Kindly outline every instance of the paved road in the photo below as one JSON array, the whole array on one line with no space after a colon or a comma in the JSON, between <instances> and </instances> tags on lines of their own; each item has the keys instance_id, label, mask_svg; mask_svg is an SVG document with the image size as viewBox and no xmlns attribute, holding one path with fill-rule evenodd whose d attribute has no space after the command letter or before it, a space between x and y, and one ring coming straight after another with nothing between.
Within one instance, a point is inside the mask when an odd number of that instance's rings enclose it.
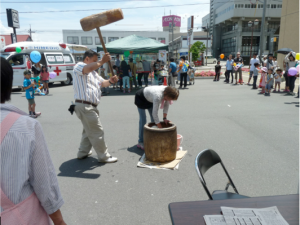
<instances>
[{"instance_id":1,"label":"paved road","mask_svg":"<svg viewBox=\"0 0 300 225\"><path fill-rule=\"evenodd\" d=\"M120 159L116 164L103 164L97 162L95 153L89 158L80 161L76 159L76 153L80 141L82 126L76 115L71 116L67 110L73 97L73 91L71 86L62 87L58 86L51 88L49 96L36 96L37 110L42 112L42 116L38 119L42 125L49 148L57 173L60 186L65 202L62 211L68 224L112 225L119 224L125 225L140 224L152 225L157 224L171 224L167 205L172 202L200 200L207 200L208 198L200 183L194 168L194 161L197 154L203 149L210 148L218 152L237 187L240 193L249 196L262 196L292 194L297 193L299 173L299 104L298 99L282 94L273 94L269 97L259 95L257 90L252 90L247 86L237 86L207 80L196 80L195 86L189 86L189 90L182 90L178 101L170 107L169 117L177 126L178 132L184 136L183 147L189 152L181 163L179 169L175 171L153 170L135 167L143 152L135 147L137 141L138 113L133 103L133 94L124 94L116 92L104 97L99 107L110 153ZM207 172L206 177L210 190L223 189L226 183L225 175L219 165ZM23 110L27 111L27 102L23 93L15 91L12 95L12 103Z\"/></svg>"}]
</instances>

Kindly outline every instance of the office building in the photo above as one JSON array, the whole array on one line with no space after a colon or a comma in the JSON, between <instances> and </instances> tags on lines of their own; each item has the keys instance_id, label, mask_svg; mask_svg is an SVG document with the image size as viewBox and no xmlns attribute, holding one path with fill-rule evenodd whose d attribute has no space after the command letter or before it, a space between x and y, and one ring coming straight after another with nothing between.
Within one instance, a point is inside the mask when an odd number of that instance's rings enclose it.
<instances>
[{"instance_id":1,"label":"office building","mask_svg":"<svg viewBox=\"0 0 300 225\"><path fill-rule=\"evenodd\" d=\"M217 57L223 53L226 57L230 54L235 55L238 50L242 56L245 60L248 64L251 50L251 39L252 41L252 53L258 53L261 33L261 23L263 10L263 6L262 2L251 1L247 0L234 0L230 1L226 0L210 0L210 13L202 18L202 26L206 26L207 22L209 22L209 29L211 40L212 56ZM282 0L269 0L267 3L265 24L264 25L265 30L264 41L265 41L263 54L267 54L271 52L275 52L278 48L279 31L282 5ZM258 19L258 26L249 27L249 22ZM253 39L252 36L252 30L253 32Z\"/></svg>"}]
</instances>

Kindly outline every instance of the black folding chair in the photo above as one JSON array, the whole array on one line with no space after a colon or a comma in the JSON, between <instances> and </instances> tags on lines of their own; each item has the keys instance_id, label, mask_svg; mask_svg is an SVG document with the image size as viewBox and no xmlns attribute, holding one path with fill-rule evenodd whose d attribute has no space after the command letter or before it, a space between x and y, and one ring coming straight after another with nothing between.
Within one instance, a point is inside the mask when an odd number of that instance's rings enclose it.
<instances>
[{"instance_id":1,"label":"black folding chair","mask_svg":"<svg viewBox=\"0 0 300 225\"><path fill-rule=\"evenodd\" d=\"M217 153L213 150L209 149L208 149L201 151L197 156L195 161L195 165L197 173L202 184L210 200L218 200L231 199L250 198L239 194L236 188L225 167L221 159ZM208 189L205 181L203 176L209 168L219 163L220 163L226 174L229 180L225 188L225 190L219 190L213 191L212 195ZM236 193L232 193L227 191L230 185L231 185L235 192Z\"/></svg>"}]
</instances>

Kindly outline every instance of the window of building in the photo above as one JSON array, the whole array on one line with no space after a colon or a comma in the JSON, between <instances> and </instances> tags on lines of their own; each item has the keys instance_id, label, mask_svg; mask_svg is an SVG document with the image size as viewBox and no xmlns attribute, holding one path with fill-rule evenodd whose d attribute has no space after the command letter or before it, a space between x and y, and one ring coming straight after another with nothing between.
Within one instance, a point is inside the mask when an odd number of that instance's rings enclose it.
<instances>
[{"instance_id":1,"label":"window of building","mask_svg":"<svg viewBox=\"0 0 300 225\"><path fill-rule=\"evenodd\" d=\"M251 36L243 36L242 39L242 48L241 55L244 56L250 56L251 48ZM260 37L254 36L252 39L252 54L254 53L258 53L259 47L259 45Z\"/></svg>"},{"instance_id":2,"label":"window of building","mask_svg":"<svg viewBox=\"0 0 300 225\"><path fill-rule=\"evenodd\" d=\"M101 45L101 43L99 37L95 37L95 45ZM103 37L103 40L105 44L106 42L106 37Z\"/></svg>"},{"instance_id":3,"label":"window of building","mask_svg":"<svg viewBox=\"0 0 300 225\"><path fill-rule=\"evenodd\" d=\"M154 37L150 37L151 39L156 40L156 38Z\"/></svg>"},{"instance_id":4,"label":"window of building","mask_svg":"<svg viewBox=\"0 0 300 225\"><path fill-rule=\"evenodd\" d=\"M267 4L267 8L270 8L270 4Z\"/></svg>"},{"instance_id":5,"label":"window of building","mask_svg":"<svg viewBox=\"0 0 300 225\"><path fill-rule=\"evenodd\" d=\"M108 42L110 42L120 39L118 37L108 37Z\"/></svg>"},{"instance_id":6,"label":"window of building","mask_svg":"<svg viewBox=\"0 0 300 225\"><path fill-rule=\"evenodd\" d=\"M224 33L236 30L238 26L237 27L237 23L232 23L234 24L224 26L222 29L222 33Z\"/></svg>"},{"instance_id":7,"label":"window of building","mask_svg":"<svg viewBox=\"0 0 300 225\"><path fill-rule=\"evenodd\" d=\"M277 8L282 8L282 6L283 5L279 4L278 3Z\"/></svg>"},{"instance_id":8,"label":"window of building","mask_svg":"<svg viewBox=\"0 0 300 225\"><path fill-rule=\"evenodd\" d=\"M259 4L258 7L259 8L263 9L261 8L263 8L263 4Z\"/></svg>"},{"instance_id":9,"label":"window of building","mask_svg":"<svg viewBox=\"0 0 300 225\"><path fill-rule=\"evenodd\" d=\"M256 8L256 4L251 4L251 8Z\"/></svg>"},{"instance_id":10,"label":"window of building","mask_svg":"<svg viewBox=\"0 0 300 225\"><path fill-rule=\"evenodd\" d=\"M92 37L81 37L81 43L84 45L92 45L93 44Z\"/></svg>"},{"instance_id":11,"label":"window of building","mask_svg":"<svg viewBox=\"0 0 300 225\"><path fill-rule=\"evenodd\" d=\"M248 25L248 21L243 21L242 24L242 31L245 32L252 32L252 27L249 27ZM253 27L253 32L260 32L261 28L261 24L260 21L258 25Z\"/></svg>"},{"instance_id":12,"label":"window of building","mask_svg":"<svg viewBox=\"0 0 300 225\"><path fill-rule=\"evenodd\" d=\"M244 4L236 4L239 6L236 8L244 8Z\"/></svg>"},{"instance_id":13,"label":"window of building","mask_svg":"<svg viewBox=\"0 0 300 225\"><path fill-rule=\"evenodd\" d=\"M268 31L271 32L275 32L278 28L280 26L280 22L278 21L274 22L268 22Z\"/></svg>"},{"instance_id":14,"label":"window of building","mask_svg":"<svg viewBox=\"0 0 300 225\"><path fill-rule=\"evenodd\" d=\"M236 39L234 36L233 38L223 39L222 42L222 51L225 55L226 56L230 55L231 54L235 54L236 40Z\"/></svg>"},{"instance_id":15,"label":"window of building","mask_svg":"<svg viewBox=\"0 0 300 225\"><path fill-rule=\"evenodd\" d=\"M251 5L249 4L245 4L245 8L251 8Z\"/></svg>"},{"instance_id":16,"label":"window of building","mask_svg":"<svg viewBox=\"0 0 300 225\"><path fill-rule=\"evenodd\" d=\"M275 4L271 4L271 8L276 8L277 5Z\"/></svg>"},{"instance_id":17,"label":"window of building","mask_svg":"<svg viewBox=\"0 0 300 225\"><path fill-rule=\"evenodd\" d=\"M68 36L67 39L67 43L70 44L79 44L79 38L75 36Z\"/></svg>"},{"instance_id":18,"label":"window of building","mask_svg":"<svg viewBox=\"0 0 300 225\"><path fill-rule=\"evenodd\" d=\"M158 41L165 44L166 41L165 38L158 38Z\"/></svg>"}]
</instances>

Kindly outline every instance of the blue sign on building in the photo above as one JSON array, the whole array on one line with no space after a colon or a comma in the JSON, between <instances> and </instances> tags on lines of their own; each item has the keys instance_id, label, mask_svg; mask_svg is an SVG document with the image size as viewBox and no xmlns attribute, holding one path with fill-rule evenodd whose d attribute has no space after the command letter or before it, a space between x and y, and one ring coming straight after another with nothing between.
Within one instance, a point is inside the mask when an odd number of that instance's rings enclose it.
<instances>
[{"instance_id":1,"label":"blue sign on building","mask_svg":"<svg viewBox=\"0 0 300 225\"><path fill-rule=\"evenodd\" d=\"M187 56L188 54L188 52L180 52L180 56Z\"/></svg>"}]
</instances>

